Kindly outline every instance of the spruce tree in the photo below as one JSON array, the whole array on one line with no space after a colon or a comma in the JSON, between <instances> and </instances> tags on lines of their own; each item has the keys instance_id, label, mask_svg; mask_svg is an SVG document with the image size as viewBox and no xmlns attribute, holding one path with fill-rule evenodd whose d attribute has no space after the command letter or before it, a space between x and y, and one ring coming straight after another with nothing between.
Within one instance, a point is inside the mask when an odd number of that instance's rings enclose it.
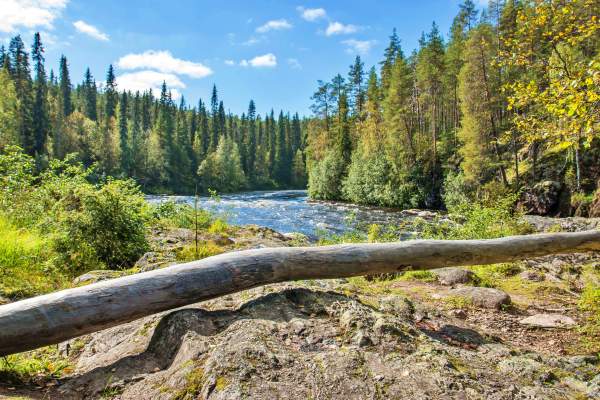
<instances>
[{"instance_id":1,"label":"spruce tree","mask_svg":"<svg viewBox=\"0 0 600 400\"><path fill-rule=\"evenodd\" d=\"M41 155L45 149L46 140L50 131L49 120L47 106L47 80L44 64L44 49L39 32L34 35L34 42L32 48L32 60L34 63L34 73L35 77L34 84L34 98L32 115L33 121L33 131L34 139L33 152L38 155Z\"/></svg>"},{"instance_id":2,"label":"spruce tree","mask_svg":"<svg viewBox=\"0 0 600 400\"><path fill-rule=\"evenodd\" d=\"M111 118L115 116L118 99L118 94L116 88L116 78L114 74L114 70L112 64L110 64L108 69L106 81L105 94L106 103L105 106L105 118L107 121Z\"/></svg>"},{"instance_id":3,"label":"spruce tree","mask_svg":"<svg viewBox=\"0 0 600 400\"><path fill-rule=\"evenodd\" d=\"M96 83L91 73L89 68L87 68L85 73L83 85L84 105L83 107L85 116L93 121L97 121L97 92Z\"/></svg>"},{"instance_id":4,"label":"spruce tree","mask_svg":"<svg viewBox=\"0 0 600 400\"><path fill-rule=\"evenodd\" d=\"M132 156L128 132L128 116L127 95L125 91L121 95L119 103L118 125L119 133L120 159L120 164L121 172L127 176L131 176Z\"/></svg>"},{"instance_id":5,"label":"spruce tree","mask_svg":"<svg viewBox=\"0 0 600 400\"><path fill-rule=\"evenodd\" d=\"M246 166L247 176L250 182L254 181L255 162L256 156L257 146L256 139L256 109L254 101L250 100L248 111L247 120L248 128L246 144Z\"/></svg>"},{"instance_id":6,"label":"spruce tree","mask_svg":"<svg viewBox=\"0 0 600 400\"><path fill-rule=\"evenodd\" d=\"M62 117L67 118L73 111L72 99L71 96L72 86L69 73L67 59L63 54L60 60L59 75L60 73L59 84L59 90Z\"/></svg>"},{"instance_id":7,"label":"spruce tree","mask_svg":"<svg viewBox=\"0 0 600 400\"><path fill-rule=\"evenodd\" d=\"M18 101L17 121L18 120L20 143L27 153L33 155L35 144L33 120L32 112L33 104L32 81L30 73L29 58L20 35L11 39L8 52L9 61L7 66L13 80Z\"/></svg>"},{"instance_id":8,"label":"spruce tree","mask_svg":"<svg viewBox=\"0 0 600 400\"><path fill-rule=\"evenodd\" d=\"M213 85L213 88L211 98L211 130L210 143L209 147L211 152L216 150L219 141L220 129L220 124L221 124L219 116L219 104L216 85Z\"/></svg>"}]
</instances>

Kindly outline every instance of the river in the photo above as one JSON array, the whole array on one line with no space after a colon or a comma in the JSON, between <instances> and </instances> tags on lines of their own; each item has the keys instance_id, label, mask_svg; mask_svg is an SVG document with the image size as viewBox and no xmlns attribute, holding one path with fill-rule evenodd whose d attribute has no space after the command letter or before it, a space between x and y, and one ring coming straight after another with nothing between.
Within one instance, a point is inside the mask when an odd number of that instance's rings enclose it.
<instances>
[{"instance_id":1,"label":"river","mask_svg":"<svg viewBox=\"0 0 600 400\"><path fill-rule=\"evenodd\" d=\"M406 215L396 210L359 206L345 203L310 201L306 190L285 190L283 191L255 191L221 195L219 200L206 197L199 197L199 207L207 209L226 216L229 223L236 225L254 224L271 228L282 233L299 232L314 238L319 231L338 234L354 229L360 224L394 224L406 219ZM156 202L169 200L194 205L194 196L147 196L149 202Z\"/></svg>"}]
</instances>

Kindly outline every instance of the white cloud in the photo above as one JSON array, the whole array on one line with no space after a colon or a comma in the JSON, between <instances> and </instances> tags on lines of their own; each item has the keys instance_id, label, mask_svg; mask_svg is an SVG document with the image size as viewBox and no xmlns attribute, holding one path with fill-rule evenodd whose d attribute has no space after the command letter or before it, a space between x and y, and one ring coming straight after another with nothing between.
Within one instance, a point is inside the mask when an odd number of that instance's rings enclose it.
<instances>
[{"instance_id":1,"label":"white cloud","mask_svg":"<svg viewBox=\"0 0 600 400\"><path fill-rule=\"evenodd\" d=\"M81 20L74 22L73 24L77 31L81 32L94 38L98 40L105 41L109 41L109 36L101 31L93 25L88 24Z\"/></svg>"},{"instance_id":2,"label":"white cloud","mask_svg":"<svg viewBox=\"0 0 600 400\"><path fill-rule=\"evenodd\" d=\"M266 67L277 67L277 60L275 54L269 53L264 55L255 57L250 60L245 60L245 59L240 62L240 66L247 67L249 66L257 68Z\"/></svg>"},{"instance_id":3,"label":"white cloud","mask_svg":"<svg viewBox=\"0 0 600 400\"><path fill-rule=\"evenodd\" d=\"M271 20L266 23L260 27L256 28L256 32L260 33L264 33L268 32L272 30L279 30L288 29L292 28L292 26L287 20L283 19L280 19L276 20Z\"/></svg>"},{"instance_id":4,"label":"white cloud","mask_svg":"<svg viewBox=\"0 0 600 400\"><path fill-rule=\"evenodd\" d=\"M214 73L210 68L200 63L180 59L173 57L169 51L159 51L149 50L140 54L129 54L122 57L117 61L117 67L124 69L153 69L165 73L174 73L186 75L195 78L203 78Z\"/></svg>"},{"instance_id":5,"label":"white cloud","mask_svg":"<svg viewBox=\"0 0 600 400\"><path fill-rule=\"evenodd\" d=\"M342 45L343 44L347 46L346 51L347 53L352 54L358 53L359 54L367 54L370 50L377 42L376 40L363 40L350 39L342 41Z\"/></svg>"},{"instance_id":6,"label":"white cloud","mask_svg":"<svg viewBox=\"0 0 600 400\"><path fill-rule=\"evenodd\" d=\"M261 39L254 37L250 37L249 39L241 43L241 45L246 46L252 46L259 43L261 40Z\"/></svg>"},{"instance_id":7,"label":"white cloud","mask_svg":"<svg viewBox=\"0 0 600 400\"><path fill-rule=\"evenodd\" d=\"M297 7L298 12L299 11L302 18L307 21L312 22L316 21L320 19L326 18L327 14L325 9L321 8L311 8Z\"/></svg>"},{"instance_id":8,"label":"white cloud","mask_svg":"<svg viewBox=\"0 0 600 400\"><path fill-rule=\"evenodd\" d=\"M53 22L60 14L62 10L66 7L68 0L0 0L0 32L10 33L16 31L18 27L23 27L31 29L41 27L48 29L53 29Z\"/></svg>"},{"instance_id":9,"label":"white cloud","mask_svg":"<svg viewBox=\"0 0 600 400\"><path fill-rule=\"evenodd\" d=\"M186 87L186 86L176 75L168 73L164 73L148 70L122 74L116 77L117 88L121 91L130 91L134 92L138 91L142 92L151 89L156 94L160 93L163 82L165 82L170 90L174 99L180 98L181 94L176 88L182 89Z\"/></svg>"},{"instance_id":10,"label":"white cloud","mask_svg":"<svg viewBox=\"0 0 600 400\"><path fill-rule=\"evenodd\" d=\"M227 59L229 60L225 60L224 62L226 65L231 66L235 65L235 62L233 60Z\"/></svg>"},{"instance_id":11,"label":"white cloud","mask_svg":"<svg viewBox=\"0 0 600 400\"><path fill-rule=\"evenodd\" d=\"M339 22L330 22L325 32L326 35L329 36L341 34L349 34L354 33L358 31L358 27L354 25L349 24L345 25Z\"/></svg>"},{"instance_id":12,"label":"white cloud","mask_svg":"<svg viewBox=\"0 0 600 400\"><path fill-rule=\"evenodd\" d=\"M302 66L299 61L295 58L288 58L287 61L288 64L291 68L296 69L302 69Z\"/></svg>"}]
</instances>

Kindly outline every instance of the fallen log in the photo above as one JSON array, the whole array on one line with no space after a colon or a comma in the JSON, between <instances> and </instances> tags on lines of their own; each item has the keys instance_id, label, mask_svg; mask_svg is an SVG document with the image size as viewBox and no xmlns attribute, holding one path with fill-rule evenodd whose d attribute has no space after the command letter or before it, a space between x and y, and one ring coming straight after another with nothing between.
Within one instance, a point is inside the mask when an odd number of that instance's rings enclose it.
<instances>
[{"instance_id":1,"label":"fallen log","mask_svg":"<svg viewBox=\"0 0 600 400\"><path fill-rule=\"evenodd\" d=\"M304 279L324 279L399 272L409 269L431 269L450 266L488 264L512 261L553 254L600 250L600 231L528 235L488 240L465 240L461 241L423 240L378 244L352 244L317 247L299 247L269 248L227 253L197 261L48 294L0 306L0 356L29 350L46 345L55 344L79 336L131 321L144 316L267 284Z\"/></svg>"}]
</instances>

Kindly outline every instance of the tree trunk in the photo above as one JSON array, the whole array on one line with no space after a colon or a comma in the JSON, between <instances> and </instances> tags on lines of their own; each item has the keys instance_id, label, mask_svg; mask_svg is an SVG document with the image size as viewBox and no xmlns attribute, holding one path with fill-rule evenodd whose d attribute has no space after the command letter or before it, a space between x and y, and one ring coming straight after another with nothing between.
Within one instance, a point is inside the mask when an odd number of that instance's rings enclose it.
<instances>
[{"instance_id":1,"label":"tree trunk","mask_svg":"<svg viewBox=\"0 0 600 400\"><path fill-rule=\"evenodd\" d=\"M490 240L470 240L458 241L424 240L379 244L355 244L315 247L257 249L224 254L189 263L101 282L82 287L65 290L0 306L0 356L6 355L56 343L134 320L141 317L267 284L304 279L321 279L401 272L410 269L431 269L449 266L499 263L551 254L600 250L600 230L586 232L546 234L510 237Z\"/></svg>"}]
</instances>

